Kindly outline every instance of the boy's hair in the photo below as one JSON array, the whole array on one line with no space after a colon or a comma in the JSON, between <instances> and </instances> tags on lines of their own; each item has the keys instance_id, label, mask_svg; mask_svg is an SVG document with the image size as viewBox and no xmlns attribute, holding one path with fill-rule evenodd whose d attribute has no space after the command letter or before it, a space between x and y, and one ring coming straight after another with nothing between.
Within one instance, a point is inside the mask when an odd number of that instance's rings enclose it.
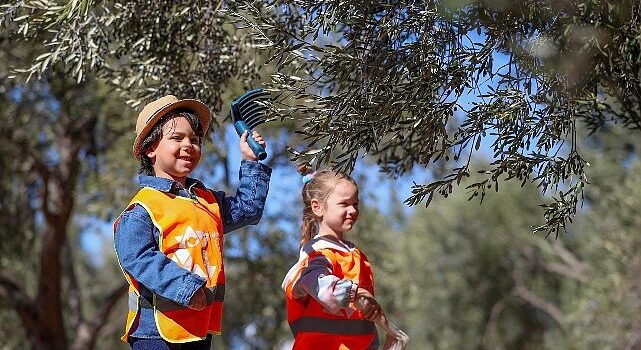
<instances>
[{"instance_id":1,"label":"boy's hair","mask_svg":"<svg viewBox=\"0 0 641 350\"><path fill-rule=\"evenodd\" d=\"M318 233L318 220L311 207L311 200L316 199L325 204L327 199L340 180L346 180L352 183L358 188L358 185L352 177L346 173L329 169L323 169L313 172L310 164L300 164L297 169L300 174L307 180L303 186L302 192L303 208L303 212L301 230L301 245L307 242Z\"/></svg>"},{"instance_id":2,"label":"boy's hair","mask_svg":"<svg viewBox=\"0 0 641 350\"><path fill-rule=\"evenodd\" d=\"M156 146L162 137L163 136L162 131L163 126L168 122L180 117L184 117L190 124L195 133L200 137L200 142L202 145L202 138L204 134L200 120L194 113L189 110L178 109L168 113L159 119L141 143L141 152L139 173L141 174L153 176L155 175L152 162L150 158L145 154L151 149Z\"/></svg>"}]
</instances>

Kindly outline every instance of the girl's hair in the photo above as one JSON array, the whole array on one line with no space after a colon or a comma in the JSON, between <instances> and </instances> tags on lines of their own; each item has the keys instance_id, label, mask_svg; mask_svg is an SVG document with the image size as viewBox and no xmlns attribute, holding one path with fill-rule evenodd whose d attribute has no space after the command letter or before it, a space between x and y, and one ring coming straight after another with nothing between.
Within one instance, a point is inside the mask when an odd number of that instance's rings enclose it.
<instances>
[{"instance_id":1,"label":"girl's hair","mask_svg":"<svg viewBox=\"0 0 641 350\"><path fill-rule=\"evenodd\" d=\"M166 123L179 117L183 117L187 119L195 133L200 137L200 142L202 145L202 137L204 136L204 132L202 129L202 125L199 118L190 110L179 109L177 110L171 111L158 120L144 139L141 144L141 152L139 173L141 174L153 176L155 175L152 162L150 158L145 154L153 147L155 147L162 137L162 128Z\"/></svg>"},{"instance_id":2,"label":"girl's hair","mask_svg":"<svg viewBox=\"0 0 641 350\"><path fill-rule=\"evenodd\" d=\"M311 206L311 200L316 199L322 203L325 203L328 196L334 189L340 180L346 180L359 187L351 176L343 172L327 169L323 169L313 172L311 166L305 163L298 166L297 170L304 178L305 183L302 190L303 209L303 213L301 229L301 245L307 242L318 233L318 222L317 218L313 212Z\"/></svg>"}]
</instances>

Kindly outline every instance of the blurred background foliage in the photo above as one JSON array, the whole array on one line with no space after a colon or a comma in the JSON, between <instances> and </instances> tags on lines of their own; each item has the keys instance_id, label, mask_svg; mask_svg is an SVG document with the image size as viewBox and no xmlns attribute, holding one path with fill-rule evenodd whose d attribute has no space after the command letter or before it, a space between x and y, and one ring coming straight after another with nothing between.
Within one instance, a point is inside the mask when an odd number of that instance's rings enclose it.
<instances>
[{"instance_id":1,"label":"blurred background foliage","mask_svg":"<svg viewBox=\"0 0 641 350\"><path fill-rule=\"evenodd\" d=\"M237 138L227 124L229 101L249 88L266 84L274 90L283 119L260 127L267 137L274 174L268 208L260 225L230 234L226 241L228 281L223 335L215 340L215 349L286 349L291 340L280 282L297 255L300 182L287 147L303 152L315 151L320 164L352 167L361 186L362 214L351 238L366 252L374 266L378 298L393 320L411 335L410 349L641 349L639 222L637 212L641 202L638 119L639 64L638 5L629 1L547 1L321 2L98 2L75 0L62 3L42 0L1 4L0 59L0 206L0 346L4 349L127 349L119 340L126 312L123 280L113 253L110 224L136 191L136 164L131 156L134 122L141 102L165 93L202 99L212 107L217 119L197 174L208 186L233 191L238 167ZM422 181L436 183L431 189L446 195L434 197L429 207L405 205L411 180L418 182L413 198L421 199ZM558 236L532 232L545 212L567 229ZM486 65L492 60L512 62L515 72ZM413 34L399 42L401 24L413 24ZM479 201L469 201L470 196L482 197L488 185L499 190ZM295 47L318 31L320 40ZM310 11L318 15L309 23L299 21ZM575 201L559 198L559 192L578 196ZM393 13L408 21L383 21ZM350 44L375 39L368 47ZM446 84L452 91L443 99ZM312 76L322 85L309 84Z\"/></svg>"}]
</instances>

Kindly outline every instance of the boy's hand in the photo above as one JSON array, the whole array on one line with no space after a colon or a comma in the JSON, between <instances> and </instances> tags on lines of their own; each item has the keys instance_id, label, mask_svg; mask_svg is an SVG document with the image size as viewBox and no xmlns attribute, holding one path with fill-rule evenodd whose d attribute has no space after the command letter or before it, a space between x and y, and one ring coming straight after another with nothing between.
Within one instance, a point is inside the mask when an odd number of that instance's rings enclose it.
<instances>
[{"instance_id":1,"label":"boy's hand","mask_svg":"<svg viewBox=\"0 0 641 350\"><path fill-rule=\"evenodd\" d=\"M194 294L190 300L188 307L188 308L199 311L204 309L207 305L207 301L205 292L203 288L199 288Z\"/></svg>"},{"instance_id":2,"label":"boy's hand","mask_svg":"<svg viewBox=\"0 0 641 350\"><path fill-rule=\"evenodd\" d=\"M359 310L365 319L372 321L376 321L380 316L384 314L380 306L372 295L367 290L363 288L358 288L356 295L356 300L355 305Z\"/></svg>"},{"instance_id":3,"label":"boy's hand","mask_svg":"<svg viewBox=\"0 0 641 350\"><path fill-rule=\"evenodd\" d=\"M258 159L249 146L247 142L248 132L249 131L245 131L240 138L240 142L241 160L248 160L257 161ZM262 137L258 132L254 130L252 136L255 141L256 141L264 148L266 147L266 143Z\"/></svg>"}]
</instances>

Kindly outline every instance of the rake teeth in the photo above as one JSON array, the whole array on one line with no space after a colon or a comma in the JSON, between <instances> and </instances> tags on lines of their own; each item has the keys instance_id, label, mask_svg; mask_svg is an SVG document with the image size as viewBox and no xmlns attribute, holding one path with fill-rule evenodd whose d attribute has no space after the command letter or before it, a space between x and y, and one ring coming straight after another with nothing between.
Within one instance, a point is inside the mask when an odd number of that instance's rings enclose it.
<instances>
[{"instance_id":1,"label":"rake teeth","mask_svg":"<svg viewBox=\"0 0 641 350\"><path fill-rule=\"evenodd\" d=\"M260 110L265 110L269 109L267 105L269 101L265 99L256 99L252 100L247 100L244 104L239 106L239 111L241 115L251 114L255 112L253 111Z\"/></svg>"},{"instance_id":2,"label":"rake teeth","mask_svg":"<svg viewBox=\"0 0 641 350\"><path fill-rule=\"evenodd\" d=\"M257 107L262 107L267 108L267 103L269 102L269 98L254 98L256 99L247 100L242 103L242 104L238 105L240 112L244 114L248 110Z\"/></svg>"},{"instance_id":3,"label":"rake teeth","mask_svg":"<svg viewBox=\"0 0 641 350\"><path fill-rule=\"evenodd\" d=\"M261 89L256 89L248 92L242 96L237 100L232 102L232 116L234 121L242 120L245 121L250 128L255 126L266 120L265 112L269 109L266 104L271 100L271 94Z\"/></svg>"},{"instance_id":4,"label":"rake teeth","mask_svg":"<svg viewBox=\"0 0 641 350\"><path fill-rule=\"evenodd\" d=\"M246 104L250 104L257 100L266 100L270 99L271 95L270 93L265 91L261 89L252 90L239 98L234 104L238 105L241 110Z\"/></svg>"},{"instance_id":5,"label":"rake teeth","mask_svg":"<svg viewBox=\"0 0 641 350\"><path fill-rule=\"evenodd\" d=\"M248 122L253 119L261 116L265 117L268 110L268 108L264 106L256 105L252 106L252 107L245 110L241 110L239 114L243 117L241 118L247 122Z\"/></svg>"},{"instance_id":6,"label":"rake teeth","mask_svg":"<svg viewBox=\"0 0 641 350\"><path fill-rule=\"evenodd\" d=\"M245 116L244 120L248 127L253 129L256 126L266 121L267 118L266 118L265 114L262 113L258 114Z\"/></svg>"},{"instance_id":7,"label":"rake teeth","mask_svg":"<svg viewBox=\"0 0 641 350\"><path fill-rule=\"evenodd\" d=\"M267 120L267 112L269 109L269 103L271 99L271 94L263 89L255 89L245 93L236 100L232 101L231 106L231 114L235 129L239 136L246 132L251 133L253 128L257 125ZM247 137L247 142L254 155L260 160L266 159L267 154L263 147L251 137Z\"/></svg>"}]
</instances>

